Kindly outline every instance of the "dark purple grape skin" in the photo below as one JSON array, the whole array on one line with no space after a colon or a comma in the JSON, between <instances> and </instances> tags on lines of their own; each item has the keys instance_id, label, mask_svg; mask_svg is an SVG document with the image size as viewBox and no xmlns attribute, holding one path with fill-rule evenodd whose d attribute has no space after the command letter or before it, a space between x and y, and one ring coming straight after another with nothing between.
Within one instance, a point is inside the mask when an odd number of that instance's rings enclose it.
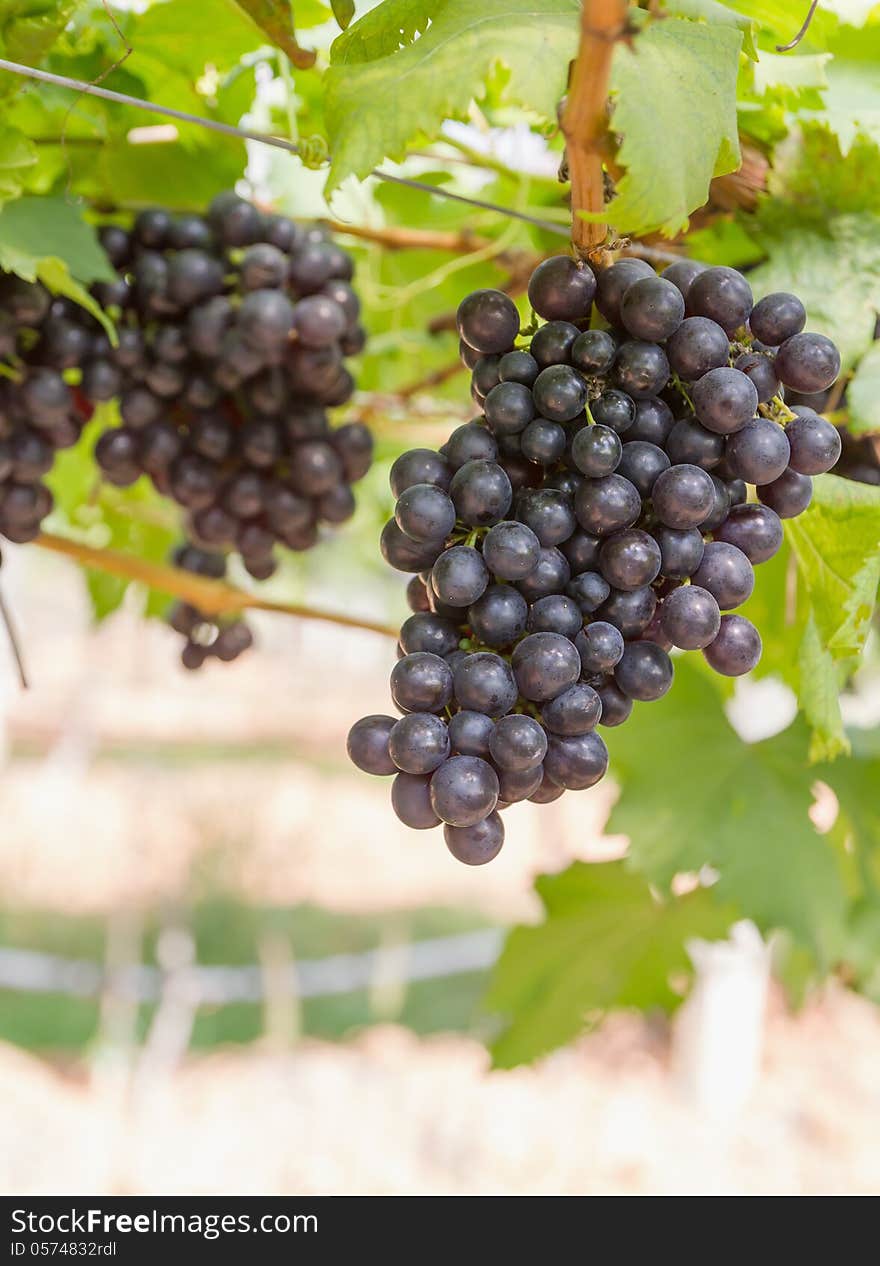
<instances>
[{"instance_id":1,"label":"dark purple grape skin","mask_svg":"<svg viewBox=\"0 0 880 1266\"><path fill-rule=\"evenodd\" d=\"M698 466L707 471L714 469L722 461L725 451L725 441L724 436L708 430L695 418L688 416L677 421L670 432L666 442L666 452L672 464L689 464Z\"/></svg>"},{"instance_id":2,"label":"dark purple grape skin","mask_svg":"<svg viewBox=\"0 0 880 1266\"><path fill-rule=\"evenodd\" d=\"M587 624L575 638L575 644L580 656L583 673L587 676L610 672L616 665L622 656L625 645L623 635L616 626L600 620Z\"/></svg>"},{"instance_id":3,"label":"dark purple grape skin","mask_svg":"<svg viewBox=\"0 0 880 1266\"><path fill-rule=\"evenodd\" d=\"M629 529L615 534L605 540L600 551L599 565L603 576L612 588L628 591L639 589L652 583L660 572L661 552L657 542L647 533L638 529Z\"/></svg>"},{"instance_id":4,"label":"dark purple grape skin","mask_svg":"<svg viewBox=\"0 0 880 1266\"><path fill-rule=\"evenodd\" d=\"M471 827L485 819L493 812L498 801L499 784L497 774L490 764L479 757L467 756L454 756L445 761L432 775L430 787L431 804L438 817L449 825L457 827Z\"/></svg>"},{"instance_id":5,"label":"dark purple grape skin","mask_svg":"<svg viewBox=\"0 0 880 1266\"><path fill-rule=\"evenodd\" d=\"M483 865L494 859L499 854L504 842L504 826L498 813L494 811L481 821L469 827L456 827L445 823L443 831L445 842L450 853L457 861L470 866Z\"/></svg>"},{"instance_id":6,"label":"dark purple grape skin","mask_svg":"<svg viewBox=\"0 0 880 1266\"><path fill-rule=\"evenodd\" d=\"M706 271L707 265L699 261L691 259L680 259L670 264L662 271L661 276L675 285L686 299L693 280L702 272Z\"/></svg>"},{"instance_id":7,"label":"dark purple grape skin","mask_svg":"<svg viewBox=\"0 0 880 1266\"><path fill-rule=\"evenodd\" d=\"M581 572L569 580L565 587L566 596L573 600L583 615L588 615L594 612L607 600L611 588L607 580L597 572Z\"/></svg>"},{"instance_id":8,"label":"dark purple grape skin","mask_svg":"<svg viewBox=\"0 0 880 1266\"><path fill-rule=\"evenodd\" d=\"M552 546L540 549L538 560L532 571L525 577L517 582L517 587L529 603L549 594L563 591L571 576L571 570L567 558L557 547Z\"/></svg>"},{"instance_id":9,"label":"dark purple grape skin","mask_svg":"<svg viewBox=\"0 0 880 1266\"><path fill-rule=\"evenodd\" d=\"M656 397L651 397L636 401L636 419L626 433L628 442L641 441L651 443L659 447L664 447L674 424L674 419L672 411L666 402Z\"/></svg>"},{"instance_id":10,"label":"dark purple grape skin","mask_svg":"<svg viewBox=\"0 0 880 1266\"><path fill-rule=\"evenodd\" d=\"M592 329L578 334L570 349L570 361L573 366L587 376L603 375L608 373L612 366L617 352L617 343L607 331Z\"/></svg>"},{"instance_id":11,"label":"dark purple grape skin","mask_svg":"<svg viewBox=\"0 0 880 1266\"><path fill-rule=\"evenodd\" d=\"M702 533L710 533L723 523L727 516L731 503L727 485L723 481L712 475L714 494L713 505L706 517L699 526Z\"/></svg>"},{"instance_id":12,"label":"dark purple grape skin","mask_svg":"<svg viewBox=\"0 0 880 1266\"><path fill-rule=\"evenodd\" d=\"M792 470L799 474L811 476L827 472L835 466L840 456L842 448L840 435L835 427L823 417L814 415L798 416L786 424L785 432L790 448L790 465Z\"/></svg>"},{"instance_id":13,"label":"dark purple grape skin","mask_svg":"<svg viewBox=\"0 0 880 1266\"><path fill-rule=\"evenodd\" d=\"M750 378L737 369L730 367L722 367L709 371L693 385L692 396L696 416L704 427L719 434L728 435L740 429L755 416L758 403L758 392Z\"/></svg>"},{"instance_id":14,"label":"dark purple grape skin","mask_svg":"<svg viewBox=\"0 0 880 1266\"><path fill-rule=\"evenodd\" d=\"M609 677L596 687L602 706L602 715L599 723L602 727L609 728L621 725L630 717L633 709L633 701L621 691L615 683L613 677Z\"/></svg>"},{"instance_id":15,"label":"dark purple grape skin","mask_svg":"<svg viewBox=\"0 0 880 1266\"><path fill-rule=\"evenodd\" d=\"M601 543L600 539L578 527L566 541L561 544L560 549L568 561L572 575L576 575L586 571L594 570L598 563L598 554Z\"/></svg>"},{"instance_id":16,"label":"dark purple grape skin","mask_svg":"<svg viewBox=\"0 0 880 1266\"><path fill-rule=\"evenodd\" d=\"M530 343L529 352L541 369L557 364L569 364L571 349L580 332L576 326L567 321L550 321L535 332Z\"/></svg>"},{"instance_id":17,"label":"dark purple grape skin","mask_svg":"<svg viewBox=\"0 0 880 1266\"><path fill-rule=\"evenodd\" d=\"M560 423L569 422L578 416L583 410L587 400L587 386L581 375L569 365L554 364L544 369L539 374L532 388L532 394L536 411L541 416Z\"/></svg>"},{"instance_id":18,"label":"dark purple grape skin","mask_svg":"<svg viewBox=\"0 0 880 1266\"><path fill-rule=\"evenodd\" d=\"M391 674L391 694L396 706L405 712L440 712L451 701L453 690L453 675L445 661L438 656L427 652L417 652L405 656L396 663Z\"/></svg>"},{"instance_id":19,"label":"dark purple grape skin","mask_svg":"<svg viewBox=\"0 0 880 1266\"><path fill-rule=\"evenodd\" d=\"M446 460L441 454L429 449L414 449L406 452L396 459L391 468L389 479L392 493L398 499L406 489L417 484L433 484L444 489L448 489L452 476L452 472Z\"/></svg>"},{"instance_id":20,"label":"dark purple grape skin","mask_svg":"<svg viewBox=\"0 0 880 1266\"><path fill-rule=\"evenodd\" d=\"M515 647L511 662L518 690L522 697L534 702L542 702L552 698L578 680L581 669L580 658L577 650L570 640L558 634L545 632L528 635Z\"/></svg>"},{"instance_id":21,"label":"dark purple grape skin","mask_svg":"<svg viewBox=\"0 0 880 1266\"><path fill-rule=\"evenodd\" d=\"M509 520L505 520L494 525L483 539L483 558L487 567L498 579L512 581L522 580L534 570L538 562L541 548L540 542L532 529L525 524Z\"/></svg>"},{"instance_id":22,"label":"dark purple grape skin","mask_svg":"<svg viewBox=\"0 0 880 1266\"><path fill-rule=\"evenodd\" d=\"M533 769L543 761L547 748L547 738L543 727L531 717L520 714L509 714L497 720L490 741L489 748L491 757L495 764L502 769L517 772Z\"/></svg>"},{"instance_id":23,"label":"dark purple grape skin","mask_svg":"<svg viewBox=\"0 0 880 1266\"><path fill-rule=\"evenodd\" d=\"M661 552L661 572L664 577L672 579L688 579L700 564L704 550L704 542L702 534L698 528L679 529L657 526L653 533Z\"/></svg>"},{"instance_id":24,"label":"dark purple grape skin","mask_svg":"<svg viewBox=\"0 0 880 1266\"><path fill-rule=\"evenodd\" d=\"M468 345L485 355L504 353L511 349L519 331L520 323L519 314L513 301L500 290L478 290L467 296L459 306L456 319L459 335Z\"/></svg>"},{"instance_id":25,"label":"dark purple grape skin","mask_svg":"<svg viewBox=\"0 0 880 1266\"><path fill-rule=\"evenodd\" d=\"M483 406L488 425L496 436L518 435L537 414L532 390L523 384L515 382L501 382L488 393Z\"/></svg>"},{"instance_id":26,"label":"dark purple grape skin","mask_svg":"<svg viewBox=\"0 0 880 1266\"><path fill-rule=\"evenodd\" d=\"M509 585L489 585L479 599L468 608L467 620L476 638L485 645L493 647L503 647L511 645L524 633L529 613L528 604L519 591Z\"/></svg>"},{"instance_id":27,"label":"dark purple grape skin","mask_svg":"<svg viewBox=\"0 0 880 1266\"><path fill-rule=\"evenodd\" d=\"M540 371L540 366L534 357L527 350L515 350L504 354L499 358L498 369L499 381L512 381L531 387Z\"/></svg>"},{"instance_id":28,"label":"dark purple grape skin","mask_svg":"<svg viewBox=\"0 0 880 1266\"><path fill-rule=\"evenodd\" d=\"M551 803L560 798L564 794L565 789L555 783L543 772L541 782L535 792L527 798L530 802L540 804L546 804Z\"/></svg>"},{"instance_id":29,"label":"dark purple grape skin","mask_svg":"<svg viewBox=\"0 0 880 1266\"><path fill-rule=\"evenodd\" d=\"M832 385L840 373L841 361L839 352L834 343L824 335L813 333L798 333L785 341L776 354L775 367L777 376L786 386L803 393L821 392Z\"/></svg>"},{"instance_id":30,"label":"dark purple grape skin","mask_svg":"<svg viewBox=\"0 0 880 1266\"><path fill-rule=\"evenodd\" d=\"M529 633L542 632L554 632L573 639L581 628L583 623L581 608L573 598L566 595L556 594L539 599L529 607L526 629Z\"/></svg>"},{"instance_id":31,"label":"dark purple grape skin","mask_svg":"<svg viewBox=\"0 0 880 1266\"><path fill-rule=\"evenodd\" d=\"M592 426L582 427L576 434L572 442L571 458L577 468L584 474L593 478L601 478L614 472L619 464L622 453L622 442L616 431L604 425L597 424Z\"/></svg>"},{"instance_id":32,"label":"dark purple grape skin","mask_svg":"<svg viewBox=\"0 0 880 1266\"><path fill-rule=\"evenodd\" d=\"M630 591L613 590L607 599L598 610L598 615L601 621L609 623L619 629L625 640L640 636L649 625L656 611L657 599L653 589L648 587Z\"/></svg>"},{"instance_id":33,"label":"dark purple grape skin","mask_svg":"<svg viewBox=\"0 0 880 1266\"><path fill-rule=\"evenodd\" d=\"M533 272L528 288L528 299L535 312L546 320L580 321L589 317L590 309L596 290L596 277L587 262L575 262L569 255L558 255L542 261Z\"/></svg>"},{"instance_id":34,"label":"dark purple grape skin","mask_svg":"<svg viewBox=\"0 0 880 1266\"><path fill-rule=\"evenodd\" d=\"M758 488L757 492L760 501L774 510L781 519L796 517L806 510L812 498L812 480L810 476L803 475L789 469L774 481Z\"/></svg>"},{"instance_id":35,"label":"dark purple grape skin","mask_svg":"<svg viewBox=\"0 0 880 1266\"><path fill-rule=\"evenodd\" d=\"M608 767L608 751L602 738L593 731L572 735L550 734L548 741L548 748L544 763L545 772L551 781L568 790L584 790L596 784L604 777Z\"/></svg>"},{"instance_id":36,"label":"dark purple grape skin","mask_svg":"<svg viewBox=\"0 0 880 1266\"><path fill-rule=\"evenodd\" d=\"M614 682L622 692L633 700L645 702L657 701L671 688L674 671L668 653L655 643L648 641L636 641L628 644L620 661L614 670Z\"/></svg>"},{"instance_id":37,"label":"dark purple grape skin","mask_svg":"<svg viewBox=\"0 0 880 1266\"><path fill-rule=\"evenodd\" d=\"M710 475L693 464L680 464L670 468L659 475L654 485L652 500L654 511L661 524L667 527L682 529L696 527L702 523L712 508L714 501L714 488Z\"/></svg>"},{"instance_id":38,"label":"dark purple grape skin","mask_svg":"<svg viewBox=\"0 0 880 1266\"><path fill-rule=\"evenodd\" d=\"M747 322L753 306L752 290L745 278L733 268L722 266L707 269L694 278L688 291L687 300L688 315L706 316L714 320L731 336Z\"/></svg>"},{"instance_id":39,"label":"dark purple grape skin","mask_svg":"<svg viewBox=\"0 0 880 1266\"><path fill-rule=\"evenodd\" d=\"M541 715L543 724L548 731L556 735L570 736L587 733L593 730L599 722L602 710L601 701L595 690L585 683L577 682L543 705Z\"/></svg>"},{"instance_id":40,"label":"dark purple grape skin","mask_svg":"<svg viewBox=\"0 0 880 1266\"><path fill-rule=\"evenodd\" d=\"M363 718L354 724L348 734L347 745L348 756L357 767L365 772L376 775L392 775L398 771L388 751L388 741L390 733L396 722L394 717L380 715L372 715Z\"/></svg>"},{"instance_id":41,"label":"dark purple grape skin","mask_svg":"<svg viewBox=\"0 0 880 1266\"><path fill-rule=\"evenodd\" d=\"M521 436L522 455L529 460L545 467L553 466L564 456L567 440L566 431L560 423L538 417L528 424Z\"/></svg>"},{"instance_id":42,"label":"dark purple grape skin","mask_svg":"<svg viewBox=\"0 0 880 1266\"><path fill-rule=\"evenodd\" d=\"M517 503L517 519L527 525L535 534L543 548L555 546L569 538L577 525L570 498L563 492L550 488L524 489L519 495Z\"/></svg>"},{"instance_id":43,"label":"dark purple grape skin","mask_svg":"<svg viewBox=\"0 0 880 1266\"><path fill-rule=\"evenodd\" d=\"M489 573L481 554L471 546L457 545L441 553L432 567L432 585L439 599L453 607L468 607L478 599L485 590L489 582Z\"/></svg>"},{"instance_id":44,"label":"dark purple grape skin","mask_svg":"<svg viewBox=\"0 0 880 1266\"><path fill-rule=\"evenodd\" d=\"M618 473L633 484L644 499L650 498L654 484L661 473L671 465L670 458L664 450L656 445L643 441L629 441L623 445L620 463L617 468Z\"/></svg>"},{"instance_id":45,"label":"dark purple grape skin","mask_svg":"<svg viewBox=\"0 0 880 1266\"><path fill-rule=\"evenodd\" d=\"M695 381L712 369L727 365L730 348L729 339L722 327L708 317L695 316L685 318L671 337L666 348L670 369L686 382Z\"/></svg>"},{"instance_id":46,"label":"dark purple grape skin","mask_svg":"<svg viewBox=\"0 0 880 1266\"><path fill-rule=\"evenodd\" d=\"M411 712L396 721L388 736L388 751L398 771L413 774L430 774L449 756L450 744L446 723L439 717L432 713Z\"/></svg>"},{"instance_id":47,"label":"dark purple grape skin","mask_svg":"<svg viewBox=\"0 0 880 1266\"><path fill-rule=\"evenodd\" d=\"M634 258L625 258L598 273L595 303L599 311L611 325L620 328L622 324L620 309L623 297L628 287L642 278L653 278L655 274L651 266L642 260Z\"/></svg>"},{"instance_id":48,"label":"dark purple grape skin","mask_svg":"<svg viewBox=\"0 0 880 1266\"><path fill-rule=\"evenodd\" d=\"M477 397L483 399L493 387L498 385L499 381L498 366L500 358L495 355L481 357L474 367L472 374L472 393Z\"/></svg>"},{"instance_id":49,"label":"dark purple grape skin","mask_svg":"<svg viewBox=\"0 0 880 1266\"><path fill-rule=\"evenodd\" d=\"M510 665L498 655L492 652L478 652L469 655L456 666L454 674L454 690L456 701L463 709L483 713L495 719L509 713L517 701L517 685Z\"/></svg>"},{"instance_id":50,"label":"dark purple grape skin","mask_svg":"<svg viewBox=\"0 0 880 1266\"><path fill-rule=\"evenodd\" d=\"M761 352L749 352L741 355L734 361L734 368L745 374L752 382L756 389L759 403L765 403L771 400L780 390L780 384L775 372L773 358Z\"/></svg>"},{"instance_id":51,"label":"dark purple grape skin","mask_svg":"<svg viewBox=\"0 0 880 1266\"><path fill-rule=\"evenodd\" d=\"M722 541L740 549L753 565L766 562L777 553L782 544L784 534L779 516L768 506L757 504L743 504L732 508L725 521L714 532L715 540Z\"/></svg>"},{"instance_id":52,"label":"dark purple grape skin","mask_svg":"<svg viewBox=\"0 0 880 1266\"><path fill-rule=\"evenodd\" d=\"M633 525L641 514L642 502L638 491L630 481L615 473L600 479L586 479L575 497L575 514L582 528L594 536L603 537Z\"/></svg>"},{"instance_id":53,"label":"dark purple grape skin","mask_svg":"<svg viewBox=\"0 0 880 1266\"><path fill-rule=\"evenodd\" d=\"M468 462L476 460L494 461L498 454L498 444L492 432L484 425L475 420L461 425L452 433L444 446L444 459L451 471L455 472Z\"/></svg>"},{"instance_id":54,"label":"dark purple grape skin","mask_svg":"<svg viewBox=\"0 0 880 1266\"><path fill-rule=\"evenodd\" d=\"M430 829L438 825L440 821L432 806L430 792L430 776L399 773L393 782L391 795L392 807L399 820L412 829Z\"/></svg>"},{"instance_id":55,"label":"dark purple grape skin","mask_svg":"<svg viewBox=\"0 0 880 1266\"><path fill-rule=\"evenodd\" d=\"M671 644L683 650L703 649L718 635L721 617L719 606L712 594L696 585L691 584L675 590L667 596L662 605L660 616L661 628Z\"/></svg>"},{"instance_id":56,"label":"dark purple grape skin","mask_svg":"<svg viewBox=\"0 0 880 1266\"><path fill-rule=\"evenodd\" d=\"M794 295L784 292L774 292L759 300L752 310L749 319L750 328L754 337L770 347L777 347L791 337L801 332L806 322L806 311L800 300Z\"/></svg>"},{"instance_id":57,"label":"dark purple grape skin","mask_svg":"<svg viewBox=\"0 0 880 1266\"><path fill-rule=\"evenodd\" d=\"M452 716L448 723L448 731L452 754L489 757L489 744L495 725L494 720L485 713L468 710L462 710Z\"/></svg>"},{"instance_id":58,"label":"dark purple grape skin","mask_svg":"<svg viewBox=\"0 0 880 1266\"><path fill-rule=\"evenodd\" d=\"M635 282L625 290L620 307L621 320L625 328L634 338L657 343L668 338L678 329L684 317L685 309L684 297L672 281L659 277L647 277Z\"/></svg>"},{"instance_id":59,"label":"dark purple grape skin","mask_svg":"<svg viewBox=\"0 0 880 1266\"><path fill-rule=\"evenodd\" d=\"M512 503L513 495L511 484L505 472L497 463L483 460L473 460L460 467L451 480L449 492L458 519L468 527L484 527L496 524L504 519Z\"/></svg>"},{"instance_id":60,"label":"dark purple grape skin","mask_svg":"<svg viewBox=\"0 0 880 1266\"><path fill-rule=\"evenodd\" d=\"M541 786L544 777L543 764L539 764L530 769L517 771L506 770L498 766L496 770L499 781L499 811L513 803L521 802L531 797Z\"/></svg>"},{"instance_id":61,"label":"dark purple grape skin","mask_svg":"<svg viewBox=\"0 0 880 1266\"><path fill-rule=\"evenodd\" d=\"M711 541L706 544L700 565L691 577L692 584L708 591L715 599L722 611L735 608L743 604L752 593L755 581L753 567L746 555L735 546L723 541Z\"/></svg>"},{"instance_id":62,"label":"dark purple grape skin","mask_svg":"<svg viewBox=\"0 0 880 1266\"><path fill-rule=\"evenodd\" d=\"M762 644L758 631L747 618L737 615L722 615L719 632L715 639L702 652L708 664L719 674L732 677L743 675L755 668L761 658Z\"/></svg>"},{"instance_id":63,"label":"dark purple grape skin","mask_svg":"<svg viewBox=\"0 0 880 1266\"><path fill-rule=\"evenodd\" d=\"M665 351L656 343L630 340L621 344L618 350L613 372L616 385L634 400L654 397L667 383L670 367Z\"/></svg>"},{"instance_id":64,"label":"dark purple grape skin","mask_svg":"<svg viewBox=\"0 0 880 1266\"><path fill-rule=\"evenodd\" d=\"M734 476L754 485L768 484L783 474L789 464L790 448L786 433L778 424L761 417L756 417L727 439L725 456L728 468Z\"/></svg>"},{"instance_id":65,"label":"dark purple grape skin","mask_svg":"<svg viewBox=\"0 0 880 1266\"><path fill-rule=\"evenodd\" d=\"M406 655L417 651L428 651L441 657L445 657L458 648L459 636L456 624L426 610L412 615L402 624L400 632L400 645Z\"/></svg>"}]
</instances>

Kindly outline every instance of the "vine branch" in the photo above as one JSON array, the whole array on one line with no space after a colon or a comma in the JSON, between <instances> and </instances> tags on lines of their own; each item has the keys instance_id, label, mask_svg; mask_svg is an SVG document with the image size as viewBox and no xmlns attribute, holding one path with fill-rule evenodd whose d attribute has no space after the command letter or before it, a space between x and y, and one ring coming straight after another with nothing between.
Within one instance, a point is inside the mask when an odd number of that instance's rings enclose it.
<instances>
[{"instance_id":1,"label":"vine branch","mask_svg":"<svg viewBox=\"0 0 880 1266\"><path fill-rule=\"evenodd\" d=\"M397 639L399 630L385 624L336 613L318 610L302 604L276 602L261 598L224 581L211 579L165 564L159 564L113 550L89 546L68 538L42 532L35 542L40 547L73 559L83 566L91 567L131 581L137 581L189 603L208 615L232 614L247 609L265 611L370 631Z\"/></svg>"},{"instance_id":2,"label":"vine branch","mask_svg":"<svg viewBox=\"0 0 880 1266\"><path fill-rule=\"evenodd\" d=\"M606 225L598 221L585 221L578 212L601 213L604 207L604 180L601 148L607 126L606 102L614 45L626 29L627 0L582 0L580 49L572 68L568 93L561 119L561 126L565 138L567 163L571 186L572 226L572 244L578 255L587 255L602 242L606 234Z\"/></svg>"}]
</instances>

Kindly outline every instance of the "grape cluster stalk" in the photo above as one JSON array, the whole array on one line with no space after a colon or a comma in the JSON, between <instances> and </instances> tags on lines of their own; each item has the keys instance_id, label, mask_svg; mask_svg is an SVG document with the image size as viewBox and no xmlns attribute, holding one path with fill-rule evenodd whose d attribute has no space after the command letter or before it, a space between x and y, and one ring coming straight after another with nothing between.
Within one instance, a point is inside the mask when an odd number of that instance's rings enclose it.
<instances>
[{"instance_id":1,"label":"grape cluster stalk","mask_svg":"<svg viewBox=\"0 0 880 1266\"><path fill-rule=\"evenodd\" d=\"M360 770L392 778L392 805L399 819L416 830L442 826L452 856L472 866L492 860L504 844L501 810L526 799L540 804L599 783L608 768L608 749L598 730L624 724L636 703L661 699L673 684L673 650L699 650L718 673L736 677L756 667L763 649L757 628L736 611L753 592L754 566L773 557L783 541L782 520L802 513L811 500L813 476L833 468L842 450L837 430L808 405L786 406L785 390L806 395L826 391L841 370L839 353L828 337L803 331L807 314L795 295L775 292L755 302L747 279L734 269L678 260L658 275L646 262L626 258L597 273L587 264L562 255L539 263L527 289L535 320L523 331L514 302L497 290L470 293L457 309L460 350L481 415L456 429L439 451L415 449L400 455L390 474L397 508L381 534L381 551L391 567L413 574L406 591L412 613L402 626L390 686L398 716L376 715L360 719L349 732L348 755Z\"/></svg>"},{"instance_id":2,"label":"grape cluster stalk","mask_svg":"<svg viewBox=\"0 0 880 1266\"><path fill-rule=\"evenodd\" d=\"M303 228L282 215L266 214L232 192L217 195L204 215L176 216L158 207L140 212L131 226L103 223L98 236L118 278L95 285L92 294L114 321L119 341L114 347L97 321L81 307L9 278L0 300L7 341L26 343L24 381L4 387L22 415L9 439L8 480L0 511L0 529L15 540L32 539L52 500L36 479L51 466L52 448L75 442L95 405L116 399L121 424L108 427L96 442L95 459L105 480L123 488L145 476L184 510L187 539L174 554L176 565L218 580L226 574L228 556L235 551L254 580L267 580L277 568L276 546L302 552L317 544L321 526L345 523L356 509L352 486L372 465L372 437L361 422L331 427L327 411L349 400L355 385L344 359L361 351L365 341L350 257L319 228ZM209 660L232 661L253 643L251 631L240 617L213 618L185 602L171 609L169 623L183 636L182 663L190 670Z\"/></svg>"}]
</instances>

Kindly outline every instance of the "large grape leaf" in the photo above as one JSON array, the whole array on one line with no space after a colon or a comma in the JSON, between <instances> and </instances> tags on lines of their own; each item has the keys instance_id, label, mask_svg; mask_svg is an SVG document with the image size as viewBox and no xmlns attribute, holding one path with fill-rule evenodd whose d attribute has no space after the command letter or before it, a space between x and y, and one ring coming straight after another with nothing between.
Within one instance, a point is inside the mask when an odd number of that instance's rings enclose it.
<instances>
[{"instance_id":1,"label":"large grape leaf","mask_svg":"<svg viewBox=\"0 0 880 1266\"><path fill-rule=\"evenodd\" d=\"M674 1009L682 1000L669 981L691 969L684 943L694 935L714 939L722 937L733 919L732 911L719 905L705 889L681 898L657 899L643 879L629 872L621 862L597 864L576 863L558 875L540 877L535 885L545 910L545 920L536 927L518 927L510 933L494 972L486 1003L504 1017L505 1026L491 1046L495 1066L508 1067L530 1061L572 1039L611 1008L622 1007Z\"/></svg>"},{"instance_id":2,"label":"large grape leaf","mask_svg":"<svg viewBox=\"0 0 880 1266\"><path fill-rule=\"evenodd\" d=\"M754 18L739 12L717 0L661 0L660 6L664 13L674 16L703 21L710 24L718 24L737 27L743 34L743 51L753 60L757 59L757 51L754 40Z\"/></svg>"},{"instance_id":3,"label":"large grape leaf","mask_svg":"<svg viewBox=\"0 0 880 1266\"><path fill-rule=\"evenodd\" d=\"M551 120L565 88L567 67L577 48L579 6L576 0L483 0L478 6L467 0L384 0L336 39L331 50L331 65L326 74L325 111L333 158L327 189L333 191L350 173L362 177L386 158L400 159L414 135L436 136L444 119L464 117L471 102L484 96L487 78L499 64L505 68L505 96Z\"/></svg>"},{"instance_id":4,"label":"large grape leaf","mask_svg":"<svg viewBox=\"0 0 880 1266\"><path fill-rule=\"evenodd\" d=\"M876 72L880 61L880 24L869 23L860 29L844 25L830 39L828 49L833 55L827 66L828 85L824 92L825 107L821 119L838 137L842 152L845 157L858 136L866 136L880 143L880 78Z\"/></svg>"},{"instance_id":5,"label":"large grape leaf","mask_svg":"<svg viewBox=\"0 0 880 1266\"><path fill-rule=\"evenodd\" d=\"M665 890L676 873L712 866L719 871L717 893L764 929L787 928L826 967L838 958L843 946L847 902L841 860L827 839L818 834L808 817L815 774L807 764L808 733L800 721L772 739L748 745L737 736L724 715L720 696L709 676L679 656L673 690L659 703L638 706L627 724L616 731L610 744L613 769L623 788L609 822L608 831L630 836L630 864Z\"/></svg>"},{"instance_id":6,"label":"large grape leaf","mask_svg":"<svg viewBox=\"0 0 880 1266\"><path fill-rule=\"evenodd\" d=\"M736 108L736 87L742 32L730 25L710 25L673 18L649 24L633 41L632 47L622 43L616 48L612 70L613 126L623 137L617 160L626 170L607 212L618 232L640 234L658 230L670 236L686 228L690 213L705 203L711 177L737 169L740 160Z\"/></svg>"},{"instance_id":7,"label":"large grape leaf","mask_svg":"<svg viewBox=\"0 0 880 1266\"><path fill-rule=\"evenodd\" d=\"M847 387L848 429L855 435L880 433L880 343L874 342L859 362L854 375Z\"/></svg>"}]
</instances>

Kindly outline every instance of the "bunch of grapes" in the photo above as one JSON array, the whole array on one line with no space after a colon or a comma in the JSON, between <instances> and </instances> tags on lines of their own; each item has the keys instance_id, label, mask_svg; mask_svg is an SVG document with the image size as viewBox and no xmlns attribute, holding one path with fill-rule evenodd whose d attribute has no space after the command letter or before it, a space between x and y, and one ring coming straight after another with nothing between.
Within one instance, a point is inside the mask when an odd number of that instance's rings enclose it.
<instances>
[{"instance_id":1,"label":"bunch of grapes","mask_svg":"<svg viewBox=\"0 0 880 1266\"><path fill-rule=\"evenodd\" d=\"M91 410L45 351L59 324L75 306L65 299L52 299L40 282L29 282L11 274L0 274L0 360L7 370L0 382L0 533L15 544L34 540L54 501L43 479L51 471L56 451L75 445Z\"/></svg>"},{"instance_id":2,"label":"bunch of grapes","mask_svg":"<svg viewBox=\"0 0 880 1266\"><path fill-rule=\"evenodd\" d=\"M265 581L277 568L276 545L303 551L315 545L321 524L342 524L356 508L351 485L365 474L373 459L371 433L359 422L331 429L326 410L349 400L355 385L343 359L364 348L351 258L318 228L304 229L285 217L266 214L231 192L213 200L206 216L173 216L160 208L140 212L130 231L113 223L102 226L99 237L119 279L96 286L95 295L117 322L118 347L91 331L88 314L70 312L52 328L48 354L58 369L80 366L82 395L92 403L118 398L122 424L102 433L94 453L105 480L124 488L144 475L185 509L188 542L177 554L178 564L211 577L224 574L226 556L235 550L252 578ZM182 657L186 667L198 667L210 656L231 659L251 643L242 622L225 627L185 604L172 610L171 623L187 638Z\"/></svg>"},{"instance_id":3,"label":"bunch of grapes","mask_svg":"<svg viewBox=\"0 0 880 1266\"><path fill-rule=\"evenodd\" d=\"M348 752L359 769L393 777L392 804L400 820L418 830L442 824L448 848L463 863L482 864L497 855L505 837L499 810L526 799L542 804L597 783L607 771L608 751L596 727L615 727L627 720L635 702L661 699L673 683L672 649L700 650L716 672L733 677L754 669L762 653L759 632L736 610L752 593L755 565L771 558L783 542L782 519L800 514L811 500L812 476L831 469L841 452L836 428L807 406L786 407L783 388L806 394L826 390L840 371L840 356L828 337L803 332L806 311L794 295L775 292L755 304L747 279L731 268L676 261L659 276L643 261L625 258L596 275L588 265L560 255L538 265L527 292L537 319L522 333L516 307L504 293L486 289L467 296L457 312L462 358L472 372L472 394L483 414L455 431L439 451L416 449L401 455L390 472L397 510L382 532L381 550L392 567L414 574L407 589L412 614L400 628L399 659L391 674L391 696L401 716L367 716L349 733Z\"/></svg>"}]
</instances>

